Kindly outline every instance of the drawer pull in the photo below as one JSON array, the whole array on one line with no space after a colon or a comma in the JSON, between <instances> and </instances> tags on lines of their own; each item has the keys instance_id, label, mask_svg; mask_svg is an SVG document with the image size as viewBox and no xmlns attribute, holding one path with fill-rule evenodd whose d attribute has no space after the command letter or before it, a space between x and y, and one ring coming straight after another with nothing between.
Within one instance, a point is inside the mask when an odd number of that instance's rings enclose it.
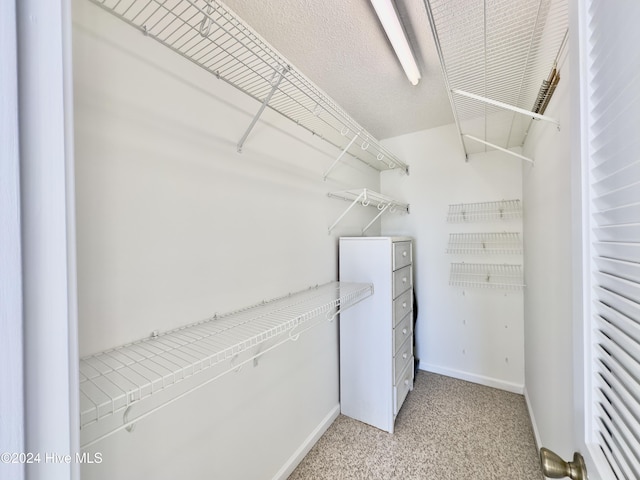
<instances>
[{"instance_id":1,"label":"drawer pull","mask_svg":"<svg viewBox=\"0 0 640 480\"><path fill-rule=\"evenodd\" d=\"M407 328L404 328L402 331L403 335L406 335L407 333Z\"/></svg>"},{"instance_id":2,"label":"drawer pull","mask_svg":"<svg viewBox=\"0 0 640 480\"><path fill-rule=\"evenodd\" d=\"M403 277L402 280L403 283L406 283L407 281L407 277Z\"/></svg>"},{"instance_id":3,"label":"drawer pull","mask_svg":"<svg viewBox=\"0 0 640 480\"><path fill-rule=\"evenodd\" d=\"M402 306L403 309L406 308L407 304L408 303L404 302L403 301Z\"/></svg>"},{"instance_id":4,"label":"drawer pull","mask_svg":"<svg viewBox=\"0 0 640 480\"><path fill-rule=\"evenodd\" d=\"M408 356L407 353L403 353L402 357L403 359L407 359Z\"/></svg>"},{"instance_id":5,"label":"drawer pull","mask_svg":"<svg viewBox=\"0 0 640 480\"><path fill-rule=\"evenodd\" d=\"M404 383L405 385L409 385L409 379L405 379Z\"/></svg>"},{"instance_id":6,"label":"drawer pull","mask_svg":"<svg viewBox=\"0 0 640 480\"><path fill-rule=\"evenodd\" d=\"M406 257L407 255L407 251L403 251L402 254L403 257Z\"/></svg>"}]
</instances>

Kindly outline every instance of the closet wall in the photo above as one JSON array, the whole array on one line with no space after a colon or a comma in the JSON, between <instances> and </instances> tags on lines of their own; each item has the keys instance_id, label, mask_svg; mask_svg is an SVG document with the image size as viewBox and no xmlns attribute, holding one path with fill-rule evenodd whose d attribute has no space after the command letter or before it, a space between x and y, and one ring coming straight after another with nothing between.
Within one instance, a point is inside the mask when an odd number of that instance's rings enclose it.
<instances>
[{"instance_id":1,"label":"closet wall","mask_svg":"<svg viewBox=\"0 0 640 480\"><path fill-rule=\"evenodd\" d=\"M573 87L568 57L565 53L559 64L561 80L545 114L558 119L563 127L559 130L551 124L535 123L525 146L525 153L537 159L534 167L524 167L523 174L526 294L525 299L525 341L527 398L540 446L544 446L567 458L573 455L575 444L573 440L573 365L574 337L572 328L573 296L581 288L578 280L572 290L572 262L581 263L579 244L572 229L573 218L581 218L580 211L572 212L572 195L580 200L580 175L572 171L570 148L570 92Z\"/></svg>"},{"instance_id":2,"label":"closet wall","mask_svg":"<svg viewBox=\"0 0 640 480\"><path fill-rule=\"evenodd\" d=\"M455 124L387 139L384 144L411 165L411 175L403 177L394 172L383 172L381 176L381 191L411 204L411 216L388 216L382 223L382 233L414 236L415 286L419 312L416 330L417 352L422 369L522 393L524 380L523 291L454 287L449 285L450 262L489 263L522 263L522 256L486 255L461 256L445 254L450 233L465 232L522 232L522 220L475 223L447 223L448 205L522 198L521 161L501 152L491 152L473 155L468 163L464 161Z\"/></svg>"},{"instance_id":3,"label":"closet wall","mask_svg":"<svg viewBox=\"0 0 640 480\"><path fill-rule=\"evenodd\" d=\"M80 355L88 355L179 326L337 279L337 236L358 234L376 213L375 209L353 209L329 236L327 229L349 204L327 197L327 192L355 187L380 189L378 172L352 158L340 164L324 182L321 175L341 152L294 124L267 109L238 155L235 146L258 109L258 103L85 0L73 1L73 35ZM287 472L315 436L339 413L337 324L327 322L236 372L231 373L138 423L132 433L123 431L93 445L89 452L102 452L102 464L83 466L83 478L169 478L271 478ZM379 223L369 233L380 233Z\"/></svg>"}]
</instances>

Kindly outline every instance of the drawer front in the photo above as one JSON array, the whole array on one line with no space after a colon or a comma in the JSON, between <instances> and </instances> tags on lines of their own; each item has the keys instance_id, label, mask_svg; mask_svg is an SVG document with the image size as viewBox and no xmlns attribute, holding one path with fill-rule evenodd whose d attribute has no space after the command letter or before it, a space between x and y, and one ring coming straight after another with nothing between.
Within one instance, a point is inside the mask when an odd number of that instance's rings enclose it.
<instances>
[{"instance_id":1,"label":"drawer front","mask_svg":"<svg viewBox=\"0 0 640 480\"><path fill-rule=\"evenodd\" d=\"M413 292L411 289L401 295L393 301L393 316L394 314L393 323L394 328L412 309L413 303Z\"/></svg>"},{"instance_id":2,"label":"drawer front","mask_svg":"<svg viewBox=\"0 0 640 480\"><path fill-rule=\"evenodd\" d=\"M396 386L394 386L394 415L397 415L404 402L408 393L413 387L413 380L414 370L411 365L408 365L402 373L400 380Z\"/></svg>"},{"instance_id":3,"label":"drawer front","mask_svg":"<svg viewBox=\"0 0 640 480\"><path fill-rule=\"evenodd\" d=\"M405 342L401 347L396 353L394 360L394 384L397 385L400 379L400 376L406 366L413 358L413 342L411 338L407 338Z\"/></svg>"},{"instance_id":4,"label":"drawer front","mask_svg":"<svg viewBox=\"0 0 640 480\"><path fill-rule=\"evenodd\" d=\"M407 266L394 272L393 273L393 297L394 299L412 287L412 266Z\"/></svg>"},{"instance_id":5,"label":"drawer front","mask_svg":"<svg viewBox=\"0 0 640 480\"><path fill-rule=\"evenodd\" d=\"M393 334L394 338L394 352L398 352L400 348L408 338L412 337L413 329L413 316L409 313L396 327Z\"/></svg>"},{"instance_id":6,"label":"drawer front","mask_svg":"<svg viewBox=\"0 0 640 480\"><path fill-rule=\"evenodd\" d=\"M393 270L397 270L408 265L412 264L412 253L411 242L407 241L402 242L393 242Z\"/></svg>"}]
</instances>

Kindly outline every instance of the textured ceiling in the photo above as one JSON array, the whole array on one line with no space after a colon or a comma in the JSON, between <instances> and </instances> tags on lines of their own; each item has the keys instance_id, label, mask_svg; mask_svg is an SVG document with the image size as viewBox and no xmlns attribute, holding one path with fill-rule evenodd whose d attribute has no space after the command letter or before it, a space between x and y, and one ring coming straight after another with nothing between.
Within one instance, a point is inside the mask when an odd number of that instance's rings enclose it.
<instances>
[{"instance_id":1,"label":"textured ceiling","mask_svg":"<svg viewBox=\"0 0 640 480\"><path fill-rule=\"evenodd\" d=\"M331 97L375 137L381 139L452 123L453 118L423 1L419 0L396 0L396 5L416 55L422 78L418 86L412 86L405 75L368 0L326 0L320 1L298 0L223 0L226 4L298 69Z\"/></svg>"}]
</instances>

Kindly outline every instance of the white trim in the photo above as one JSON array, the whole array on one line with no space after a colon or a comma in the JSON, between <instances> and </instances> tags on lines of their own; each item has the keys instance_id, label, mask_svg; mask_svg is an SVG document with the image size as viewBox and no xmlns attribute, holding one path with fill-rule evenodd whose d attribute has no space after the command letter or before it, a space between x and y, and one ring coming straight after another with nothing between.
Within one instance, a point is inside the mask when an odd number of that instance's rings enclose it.
<instances>
[{"instance_id":1,"label":"white trim","mask_svg":"<svg viewBox=\"0 0 640 480\"><path fill-rule=\"evenodd\" d=\"M506 391L519 394L523 394L524 390L524 385L481 375L431 364L420 362L419 369L463 380L482 385L495 388Z\"/></svg>"},{"instance_id":2,"label":"white trim","mask_svg":"<svg viewBox=\"0 0 640 480\"><path fill-rule=\"evenodd\" d=\"M340 406L339 404L334 407L293 454L285 463L278 472L274 475L273 480L283 480L287 479L326 431L340 414Z\"/></svg>"},{"instance_id":3,"label":"white trim","mask_svg":"<svg viewBox=\"0 0 640 480\"><path fill-rule=\"evenodd\" d=\"M23 298L25 379L25 451L75 456L79 433L75 426L79 413L76 399L78 367L74 354L77 335L75 277L74 240L68 237L73 234L73 137L70 58L70 0L55 2L47 0L22 0L16 3L17 16L19 104ZM43 463L25 465L27 476L30 480L66 480L79 477L79 464Z\"/></svg>"},{"instance_id":4,"label":"white trim","mask_svg":"<svg viewBox=\"0 0 640 480\"><path fill-rule=\"evenodd\" d=\"M527 390L525 385L524 390L524 395L526 404L530 419L533 431L537 449L539 450L542 446L542 442L541 439L535 418L533 409L530 400Z\"/></svg>"},{"instance_id":5,"label":"white trim","mask_svg":"<svg viewBox=\"0 0 640 480\"><path fill-rule=\"evenodd\" d=\"M3 105L0 109L0 193L0 263L0 299L0 364L3 368L0 377L0 452L24 452L24 403L23 366L22 284L20 214L20 168L17 93L18 89L17 62L16 14L14 1L0 2L0 96L3 100ZM24 465L13 465L0 462L0 477L22 480L25 474Z\"/></svg>"},{"instance_id":6,"label":"white trim","mask_svg":"<svg viewBox=\"0 0 640 480\"><path fill-rule=\"evenodd\" d=\"M69 394L70 446L72 452L80 452L80 422L79 361L77 273L76 236L75 174L73 97L72 28L72 13L71 0L62 0L61 5L62 51L64 102L65 165L66 189L67 279L68 325L69 343L68 347L69 377ZM81 476L80 464L76 462L71 465L71 479L79 480Z\"/></svg>"}]
</instances>

